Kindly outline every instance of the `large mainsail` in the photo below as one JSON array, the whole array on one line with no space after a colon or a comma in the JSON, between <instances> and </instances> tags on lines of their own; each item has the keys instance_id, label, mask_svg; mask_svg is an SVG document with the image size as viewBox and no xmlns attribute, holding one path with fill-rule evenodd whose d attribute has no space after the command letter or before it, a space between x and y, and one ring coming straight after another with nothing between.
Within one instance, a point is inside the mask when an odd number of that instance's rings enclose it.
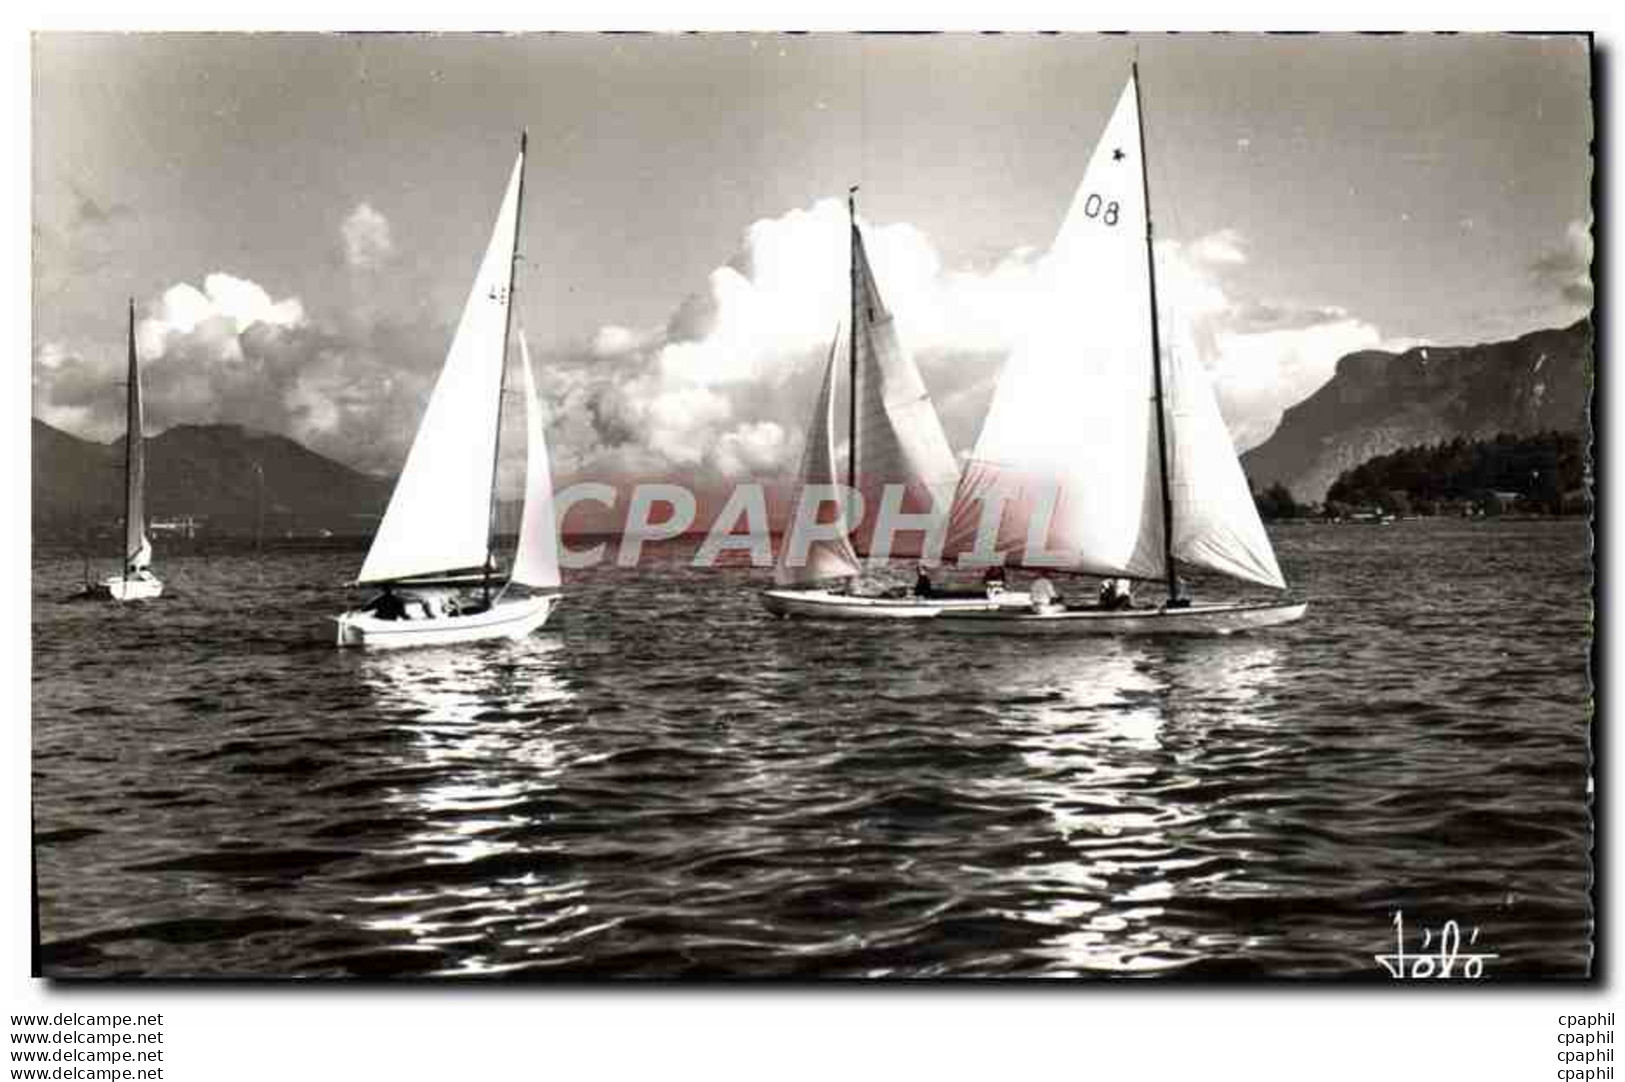
<instances>
[{"instance_id":1,"label":"large mainsail","mask_svg":"<svg viewBox=\"0 0 1625 1082\"><path fill-rule=\"evenodd\" d=\"M489 559L491 499L495 480L493 466L498 427L524 151L520 149L492 233L445 362L388 507L357 582L377 582L485 566Z\"/></svg>"},{"instance_id":2,"label":"large mainsail","mask_svg":"<svg viewBox=\"0 0 1625 1082\"><path fill-rule=\"evenodd\" d=\"M834 409L838 368L835 347L840 337L838 332L826 368L821 391L807 436L800 473L800 485L791 508L791 518L782 537L779 557L774 570L775 581L781 585L805 585L832 578L858 575L862 567L845 528L841 529L833 540L815 540L807 547L805 561L798 560L799 553L792 552L792 528L801 512L801 502L826 494L833 501L837 476L835 460ZM805 513L809 518L819 510L809 503ZM826 512L831 504L827 501L822 507Z\"/></svg>"},{"instance_id":3,"label":"large mainsail","mask_svg":"<svg viewBox=\"0 0 1625 1082\"><path fill-rule=\"evenodd\" d=\"M135 344L133 298L129 307L128 369L127 380L125 520L124 563L127 572L143 570L150 565L152 554L151 544L146 535L144 509L144 422L137 353Z\"/></svg>"},{"instance_id":4,"label":"large mainsail","mask_svg":"<svg viewBox=\"0 0 1625 1082\"><path fill-rule=\"evenodd\" d=\"M1044 291L1035 323L1000 377L984 426L960 483L951 514L946 555L1023 563L1031 550L1040 563L1098 575L1167 579L1169 557L1281 589L1285 587L1205 372L1198 361L1158 357L1161 373L1152 367L1156 346L1143 156L1137 87L1131 76L1087 168L1062 227L1040 273ZM1161 439L1165 437L1172 544L1165 544ZM984 514L997 528L978 545Z\"/></svg>"},{"instance_id":5,"label":"large mainsail","mask_svg":"<svg viewBox=\"0 0 1625 1082\"><path fill-rule=\"evenodd\" d=\"M959 478L959 468L915 362L899 342L892 314L886 309L868 261L861 232L855 220L851 224L853 326L857 375L855 421L856 486L864 497L864 525L855 544L866 553L887 486L904 485L901 510L910 514L929 512L935 507L946 514ZM898 532L891 546L891 555L914 555L920 552L922 535L917 532Z\"/></svg>"},{"instance_id":6,"label":"large mainsail","mask_svg":"<svg viewBox=\"0 0 1625 1082\"><path fill-rule=\"evenodd\" d=\"M1061 565L1096 574L1160 577L1163 572L1151 356L1151 299L1145 259L1146 211L1142 190L1137 103L1131 86L1125 89L1092 157L1040 275L1042 292L1033 323L1005 366L955 498L946 550L950 556L973 552L985 501L990 520L1002 497L995 556L1021 562L1031 523L1050 512L1048 536L1039 539Z\"/></svg>"},{"instance_id":7,"label":"large mainsail","mask_svg":"<svg viewBox=\"0 0 1625 1082\"><path fill-rule=\"evenodd\" d=\"M521 329L519 340L524 392L527 442L526 459L525 494L515 556L510 579L514 583L544 589L556 588L561 585L553 493L549 456L543 428L541 410L526 340Z\"/></svg>"}]
</instances>

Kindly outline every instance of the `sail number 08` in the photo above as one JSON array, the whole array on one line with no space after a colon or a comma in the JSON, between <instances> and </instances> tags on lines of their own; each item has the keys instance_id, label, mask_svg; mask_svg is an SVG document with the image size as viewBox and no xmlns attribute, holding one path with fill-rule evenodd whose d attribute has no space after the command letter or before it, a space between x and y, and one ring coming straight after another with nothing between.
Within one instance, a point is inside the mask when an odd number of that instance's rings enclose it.
<instances>
[{"instance_id":1,"label":"sail number 08","mask_svg":"<svg viewBox=\"0 0 1625 1082\"><path fill-rule=\"evenodd\" d=\"M1099 217L1108 227L1118 224L1120 208L1118 201L1105 202L1100 194L1089 194L1084 204L1084 212L1087 217L1093 219Z\"/></svg>"}]
</instances>

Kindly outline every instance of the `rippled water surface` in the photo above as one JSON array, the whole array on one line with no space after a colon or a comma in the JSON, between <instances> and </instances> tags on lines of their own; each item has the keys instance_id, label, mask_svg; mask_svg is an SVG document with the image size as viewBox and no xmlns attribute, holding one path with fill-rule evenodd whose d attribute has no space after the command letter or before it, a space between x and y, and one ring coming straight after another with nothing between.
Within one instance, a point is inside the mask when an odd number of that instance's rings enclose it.
<instances>
[{"instance_id":1,"label":"rippled water surface","mask_svg":"<svg viewBox=\"0 0 1625 1082\"><path fill-rule=\"evenodd\" d=\"M757 605L764 572L690 569L685 546L647 552L642 567L573 572L556 622L526 642L378 654L334 649L324 617L340 609L361 553L159 556L169 595L133 608L58 600L80 580L78 560L39 552L33 591L35 848L45 971L54 976L908 977L1113 975L1386 978L1371 956L1391 949L1394 910L1413 927L1453 918L1479 927L1490 976L1584 976L1590 955L1588 770L1589 532L1582 522L1406 523L1391 527L1295 527L1274 532L1287 577L1314 601L1306 621L1287 628L1223 639L970 639L926 627L773 621Z\"/></svg>"}]
</instances>

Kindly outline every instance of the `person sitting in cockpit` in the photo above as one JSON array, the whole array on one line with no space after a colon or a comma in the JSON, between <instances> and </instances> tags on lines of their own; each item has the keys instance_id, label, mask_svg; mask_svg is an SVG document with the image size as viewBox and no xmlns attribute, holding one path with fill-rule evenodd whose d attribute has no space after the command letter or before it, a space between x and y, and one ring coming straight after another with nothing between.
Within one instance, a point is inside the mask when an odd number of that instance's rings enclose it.
<instances>
[{"instance_id":1,"label":"person sitting in cockpit","mask_svg":"<svg viewBox=\"0 0 1625 1082\"><path fill-rule=\"evenodd\" d=\"M1127 609L1133 606L1130 580L1119 578L1108 578L1102 582L1097 600L1099 608L1110 611Z\"/></svg>"},{"instance_id":2,"label":"person sitting in cockpit","mask_svg":"<svg viewBox=\"0 0 1625 1082\"><path fill-rule=\"evenodd\" d=\"M364 609L380 619L387 620L399 620L407 618L406 606L400 598L394 593L391 585L385 583L382 593L368 602Z\"/></svg>"},{"instance_id":3,"label":"person sitting in cockpit","mask_svg":"<svg viewBox=\"0 0 1625 1082\"><path fill-rule=\"evenodd\" d=\"M1053 611L1063 607L1058 591L1050 579L1040 576L1031 583L1029 590L1030 606L1034 612L1041 613Z\"/></svg>"}]
</instances>

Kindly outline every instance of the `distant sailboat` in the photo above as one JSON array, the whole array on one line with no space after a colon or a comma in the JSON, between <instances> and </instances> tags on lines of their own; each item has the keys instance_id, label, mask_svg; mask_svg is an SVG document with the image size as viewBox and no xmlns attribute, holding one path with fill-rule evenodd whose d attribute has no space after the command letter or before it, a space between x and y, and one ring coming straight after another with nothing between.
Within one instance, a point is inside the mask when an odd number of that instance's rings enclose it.
<instances>
[{"instance_id":1,"label":"distant sailboat","mask_svg":"<svg viewBox=\"0 0 1625 1082\"><path fill-rule=\"evenodd\" d=\"M154 599L162 594L163 584L150 569L153 552L146 530L145 505L145 467L142 398L134 331L133 297L129 303L127 393L127 408L125 442L125 503L122 572L104 579L96 592L121 602Z\"/></svg>"},{"instance_id":2,"label":"distant sailboat","mask_svg":"<svg viewBox=\"0 0 1625 1082\"><path fill-rule=\"evenodd\" d=\"M992 561L1021 564L1034 523L1048 525L1042 557L1030 569L1165 582L1168 596L1157 608L1051 605L944 616L945 626L966 630L1081 633L1226 632L1289 622L1303 617L1307 602L1238 602L1193 604L1180 593L1180 563L1280 590L1287 588L1201 363L1162 353L1157 316L1155 269L1136 65L1091 160L1046 263L1052 312L1006 365L951 510L945 554L963 558L993 537ZM990 503L999 508L996 535L983 521Z\"/></svg>"},{"instance_id":3,"label":"distant sailboat","mask_svg":"<svg viewBox=\"0 0 1625 1082\"><path fill-rule=\"evenodd\" d=\"M519 334L527 436L525 499L514 562L505 582L495 582L496 471L524 178L525 142L523 137L489 244L414 442L356 583L382 588L366 605L335 618L339 646L398 647L524 637L543 625L562 598L550 468L532 368L522 329Z\"/></svg>"},{"instance_id":4,"label":"distant sailboat","mask_svg":"<svg viewBox=\"0 0 1625 1082\"><path fill-rule=\"evenodd\" d=\"M849 522L846 507L837 509L843 528L834 540L812 540L802 560L787 531L775 569L775 588L762 593L763 606L776 615L874 619L931 617L946 608L986 608L992 604L985 591L955 596L934 590L929 597L895 591L884 596L827 587L831 580L855 581L864 571L863 563L888 486L901 496L896 509L912 515L947 506L958 482L959 469L916 364L902 346L871 269L850 193L850 318L847 325L849 387L847 487L861 495L865 510L863 524ZM837 483L835 420L839 373L839 330L830 354L804 452L798 497L810 491L830 492ZM888 555L907 558L921 555L917 534L900 532ZM1005 602L1026 600L1006 594Z\"/></svg>"}]
</instances>

